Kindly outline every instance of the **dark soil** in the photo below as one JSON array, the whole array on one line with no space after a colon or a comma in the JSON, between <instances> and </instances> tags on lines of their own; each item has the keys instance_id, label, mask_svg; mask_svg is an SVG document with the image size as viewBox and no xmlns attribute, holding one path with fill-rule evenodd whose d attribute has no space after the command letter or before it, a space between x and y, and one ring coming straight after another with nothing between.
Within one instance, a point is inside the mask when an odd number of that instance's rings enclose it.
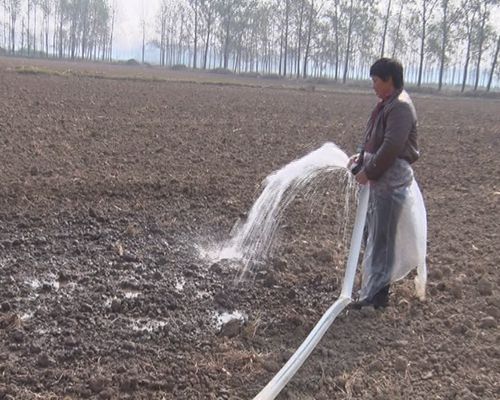
<instances>
[{"instance_id":1,"label":"dark soil","mask_svg":"<svg viewBox=\"0 0 500 400\"><path fill-rule=\"evenodd\" d=\"M335 181L321 189L313 205L299 198L285 216L274 257L263 261L253 279L235 285L236 269L227 263L213 263L202 257L204 249L227 238L234 223L250 209L265 175L330 140L353 153L376 97L370 93L341 91L342 87L315 87L293 83L192 75L137 67L48 62L2 58L0 66L0 399L249 399L256 395L290 357L341 290L347 245L339 233L344 218L335 206L339 197ZM500 101L415 95L423 157L414 167L425 197L429 223L428 267L430 275L426 302L415 299L411 278L395 285L387 310L343 311L299 372L280 395L279 399L500 399L500 298L499 293ZM217 324L217 315L239 311L244 317L242 323Z\"/></svg>"}]
</instances>

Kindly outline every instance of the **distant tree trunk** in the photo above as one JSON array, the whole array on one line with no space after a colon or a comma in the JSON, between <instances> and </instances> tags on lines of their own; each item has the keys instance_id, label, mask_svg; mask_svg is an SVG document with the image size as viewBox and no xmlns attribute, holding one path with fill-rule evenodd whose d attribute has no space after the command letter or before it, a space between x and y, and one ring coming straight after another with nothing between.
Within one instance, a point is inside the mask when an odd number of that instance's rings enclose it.
<instances>
[{"instance_id":1,"label":"distant tree trunk","mask_svg":"<svg viewBox=\"0 0 500 400\"><path fill-rule=\"evenodd\" d=\"M335 41L335 73L334 77L335 81L338 81L339 66L340 60L340 50L339 29L339 9L338 11L339 5L338 0L336 0L335 3L335 35L334 33Z\"/></svg>"},{"instance_id":2,"label":"distant tree trunk","mask_svg":"<svg viewBox=\"0 0 500 400\"><path fill-rule=\"evenodd\" d=\"M420 87L422 82L422 75L424 66L425 50L425 44L427 36L427 24L431 15L437 0L422 0L422 10L421 15L422 19L421 23L422 23L421 31L420 44L419 67L419 71L418 75L417 86Z\"/></svg>"},{"instance_id":3,"label":"distant tree trunk","mask_svg":"<svg viewBox=\"0 0 500 400\"><path fill-rule=\"evenodd\" d=\"M311 4L309 17L309 21L306 45L305 50L303 68L303 78L306 79L307 77L307 66L310 49L311 38L312 34L312 30L314 18L314 0L311 0Z\"/></svg>"},{"instance_id":4,"label":"distant tree trunk","mask_svg":"<svg viewBox=\"0 0 500 400\"><path fill-rule=\"evenodd\" d=\"M88 2L84 0L83 4L84 6L82 15L80 15L81 20L82 18L81 39L81 58L85 58L85 54L87 49L88 33L88 22L89 17L88 15L89 11Z\"/></svg>"},{"instance_id":5,"label":"distant tree trunk","mask_svg":"<svg viewBox=\"0 0 500 400\"><path fill-rule=\"evenodd\" d=\"M209 11L208 9L207 24L207 34L205 43L205 47L204 60L203 69L206 70L207 66L207 59L209 52L209 48L210 38L212 26L212 8L211 5Z\"/></svg>"},{"instance_id":6,"label":"distant tree trunk","mask_svg":"<svg viewBox=\"0 0 500 400\"><path fill-rule=\"evenodd\" d=\"M56 50L57 42L56 37L57 39L57 30L58 14L58 10L57 5L54 10L53 28L52 37L52 56L55 56L56 54Z\"/></svg>"},{"instance_id":7,"label":"distant tree trunk","mask_svg":"<svg viewBox=\"0 0 500 400\"><path fill-rule=\"evenodd\" d=\"M442 0L443 17L442 24L442 40L441 45L440 64L438 84L438 90L441 90L442 86L444 67L446 60L446 51L449 27L448 26L448 6L449 0Z\"/></svg>"},{"instance_id":8,"label":"distant tree trunk","mask_svg":"<svg viewBox=\"0 0 500 400\"><path fill-rule=\"evenodd\" d=\"M385 19L384 23L384 27L383 31L381 49L381 53L380 58L384 57L385 46L388 23L390 15L391 4L391 0L389 0L388 3Z\"/></svg>"},{"instance_id":9,"label":"distant tree trunk","mask_svg":"<svg viewBox=\"0 0 500 400\"><path fill-rule=\"evenodd\" d=\"M181 19L179 36L178 40L179 46L177 61L178 64L183 64L185 63L184 56L185 50L183 41L184 37L184 33L185 25L186 22L184 13L182 11L181 15Z\"/></svg>"},{"instance_id":10,"label":"distant tree trunk","mask_svg":"<svg viewBox=\"0 0 500 400\"><path fill-rule=\"evenodd\" d=\"M497 63L499 51L500 49L500 34L498 34L497 37L497 43L495 52L493 57L492 64L490 72L486 91L489 92L495 71Z\"/></svg>"},{"instance_id":11,"label":"distant tree trunk","mask_svg":"<svg viewBox=\"0 0 500 400\"><path fill-rule=\"evenodd\" d=\"M424 1L424 15L421 29L420 45L419 62L418 75L417 82L417 86L420 87L422 82L422 77L424 62L425 49L426 27L425 10L426 4L425 0Z\"/></svg>"},{"instance_id":12,"label":"distant tree trunk","mask_svg":"<svg viewBox=\"0 0 500 400\"><path fill-rule=\"evenodd\" d=\"M71 12L70 35L70 50L71 60L75 59L76 55L77 41L77 26L79 14L77 7L77 4L73 4L72 7Z\"/></svg>"},{"instance_id":13,"label":"distant tree trunk","mask_svg":"<svg viewBox=\"0 0 500 400\"><path fill-rule=\"evenodd\" d=\"M195 7L194 14L195 12L194 19L194 45L193 64L193 68L196 69L197 67L197 52L198 32L198 0L195 0Z\"/></svg>"},{"instance_id":14,"label":"distant tree trunk","mask_svg":"<svg viewBox=\"0 0 500 400\"><path fill-rule=\"evenodd\" d=\"M27 5L27 30L26 34L27 38L27 53L28 57L30 56L31 48L30 26L31 8L31 0L28 0Z\"/></svg>"},{"instance_id":15,"label":"distant tree trunk","mask_svg":"<svg viewBox=\"0 0 500 400\"><path fill-rule=\"evenodd\" d=\"M24 54L24 48L25 30L25 21L23 16L21 26L21 49Z\"/></svg>"},{"instance_id":16,"label":"distant tree trunk","mask_svg":"<svg viewBox=\"0 0 500 400\"><path fill-rule=\"evenodd\" d=\"M347 41L345 55L345 59L343 77L343 83L345 84L347 80L347 75L348 71L350 54L351 50L351 45L352 27L354 15L353 14L353 0L350 0L349 15L348 29L347 36Z\"/></svg>"},{"instance_id":17,"label":"distant tree trunk","mask_svg":"<svg viewBox=\"0 0 500 400\"><path fill-rule=\"evenodd\" d=\"M472 48L472 44L474 36L474 29L477 23L476 17L477 15L477 9L474 7L470 7L470 3L464 2L462 5L462 10L464 17L463 21L465 25L467 36L467 42L466 53L462 83L461 92L463 93L465 89L467 83L469 66L471 56Z\"/></svg>"},{"instance_id":18,"label":"distant tree trunk","mask_svg":"<svg viewBox=\"0 0 500 400\"><path fill-rule=\"evenodd\" d=\"M15 32L16 34L15 27L16 23L20 5L20 3L18 2L11 3L10 16L10 34L9 36L11 53L15 55L15 48L16 50L15 41Z\"/></svg>"},{"instance_id":19,"label":"distant tree trunk","mask_svg":"<svg viewBox=\"0 0 500 400\"><path fill-rule=\"evenodd\" d=\"M283 49L284 35L283 30L280 30L280 44L279 59L279 63L278 70L279 76L282 76L282 71L283 53Z\"/></svg>"},{"instance_id":20,"label":"distant tree trunk","mask_svg":"<svg viewBox=\"0 0 500 400\"><path fill-rule=\"evenodd\" d=\"M101 61L105 61L107 53L107 47L109 32L107 29L106 32L102 40L101 46Z\"/></svg>"},{"instance_id":21,"label":"distant tree trunk","mask_svg":"<svg viewBox=\"0 0 500 400\"><path fill-rule=\"evenodd\" d=\"M285 27L284 48L284 61L283 76L287 77L286 76L287 74L288 52L288 44L289 22L289 11L290 5L289 1L291 0L286 0L285 3Z\"/></svg>"},{"instance_id":22,"label":"distant tree trunk","mask_svg":"<svg viewBox=\"0 0 500 400\"><path fill-rule=\"evenodd\" d=\"M399 42L399 38L401 25L402 19L403 14L402 14L404 2L405 1L401 0L400 7L398 14L398 19L394 42L392 54L391 58L395 58L397 51L397 46Z\"/></svg>"},{"instance_id":23,"label":"distant tree trunk","mask_svg":"<svg viewBox=\"0 0 500 400\"><path fill-rule=\"evenodd\" d=\"M159 45L160 55L160 66L164 66L165 64L164 53L165 55L165 38L166 32L165 34L166 28L166 11L164 5L162 5L160 11L160 41Z\"/></svg>"},{"instance_id":24,"label":"distant tree trunk","mask_svg":"<svg viewBox=\"0 0 500 400\"><path fill-rule=\"evenodd\" d=\"M36 33L37 25L37 2L35 1L33 2L34 10L34 20L33 39L33 51L36 58L37 44L36 46L37 31Z\"/></svg>"},{"instance_id":25,"label":"distant tree trunk","mask_svg":"<svg viewBox=\"0 0 500 400\"><path fill-rule=\"evenodd\" d=\"M301 0L301 5L299 17L298 36L297 54L296 67L296 74L297 80L300 76L300 67L301 53L302 39L303 17L305 5L305 0Z\"/></svg>"},{"instance_id":26,"label":"distant tree trunk","mask_svg":"<svg viewBox=\"0 0 500 400\"><path fill-rule=\"evenodd\" d=\"M59 44L58 42L59 48L59 58L61 59L63 56L63 27L64 15L64 11L61 4L60 12L59 27Z\"/></svg>"},{"instance_id":27,"label":"distant tree trunk","mask_svg":"<svg viewBox=\"0 0 500 400\"><path fill-rule=\"evenodd\" d=\"M115 19L116 9L116 5L117 4L113 3L113 8L112 12L111 25L110 33L109 46L109 61L113 60L112 59L113 44L114 28Z\"/></svg>"},{"instance_id":28,"label":"distant tree trunk","mask_svg":"<svg viewBox=\"0 0 500 400\"><path fill-rule=\"evenodd\" d=\"M484 9L482 10L479 30L479 34L478 53L476 67L476 74L474 86L474 91L476 91L478 87L480 74L480 70L482 58L483 48L485 37L485 28L487 19L489 14L487 8L486 4L484 4Z\"/></svg>"},{"instance_id":29,"label":"distant tree trunk","mask_svg":"<svg viewBox=\"0 0 500 400\"><path fill-rule=\"evenodd\" d=\"M230 40L231 24L233 15L232 12L231 8L228 4L228 9L224 10L226 11L225 19L224 34L225 38L224 38L223 61L223 68L227 70L229 63L229 58Z\"/></svg>"},{"instance_id":30,"label":"distant tree trunk","mask_svg":"<svg viewBox=\"0 0 500 400\"><path fill-rule=\"evenodd\" d=\"M44 18L46 18L45 25L45 49L46 57L50 56L49 55L49 15L48 15Z\"/></svg>"},{"instance_id":31,"label":"distant tree trunk","mask_svg":"<svg viewBox=\"0 0 500 400\"><path fill-rule=\"evenodd\" d=\"M3 45L4 49L7 48L7 23L4 23L3 26ZM6 16L7 4L7 0L3 0L3 20L5 21L7 20Z\"/></svg>"},{"instance_id":32,"label":"distant tree trunk","mask_svg":"<svg viewBox=\"0 0 500 400\"><path fill-rule=\"evenodd\" d=\"M471 44L471 37L469 36L467 44L465 62L464 66L464 70L462 84L461 90L462 94L464 92L467 80L469 63L470 62Z\"/></svg>"},{"instance_id":33,"label":"distant tree trunk","mask_svg":"<svg viewBox=\"0 0 500 400\"><path fill-rule=\"evenodd\" d=\"M141 61L144 65L145 59L145 54L146 36L146 23L144 18L142 21L142 54Z\"/></svg>"}]
</instances>

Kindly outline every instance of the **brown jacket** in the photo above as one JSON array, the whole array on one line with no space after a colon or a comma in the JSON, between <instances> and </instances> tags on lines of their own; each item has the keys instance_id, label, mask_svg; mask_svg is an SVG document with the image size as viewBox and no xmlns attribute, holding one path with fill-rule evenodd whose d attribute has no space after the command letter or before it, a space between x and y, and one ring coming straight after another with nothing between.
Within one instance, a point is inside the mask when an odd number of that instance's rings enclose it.
<instances>
[{"instance_id":1,"label":"brown jacket","mask_svg":"<svg viewBox=\"0 0 500 400\"><path fill-rule=\"evenodd\" d=\"M365 134L365 141L364 150L375 155L363 166L369 180L376 180L380 178L394 162L398 158L404 159L411 164L419 158L419 152L417 140L417 118L415 109L411 100L407 92L403 89L399 89L388 99L378 104L369 120Z\"/></svg>"}]
</instances>

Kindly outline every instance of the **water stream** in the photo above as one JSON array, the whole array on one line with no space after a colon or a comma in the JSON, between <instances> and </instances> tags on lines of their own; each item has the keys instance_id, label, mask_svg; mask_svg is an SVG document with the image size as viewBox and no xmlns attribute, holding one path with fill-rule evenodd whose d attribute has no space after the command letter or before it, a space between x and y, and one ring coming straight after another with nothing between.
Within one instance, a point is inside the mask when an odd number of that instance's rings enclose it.
<instances>
[{"instance_id":1,"label":"water stream","mask_svg":"<svg viewBox=\"0 0 500 400\"><path fill-rule=\"evenodd\" d=\"M269 175L264 181L264 189L253 205L245 222L236 225L233 229L232 237L217 253L216 259L226 259L239 260L243 266L240 277L244 275L249 265L255 260L264 258L272 248L274 237L284 211L291 202L299 193L305 197L313 192L311 183L328 172L337 171L343 174L348 185L351 183L347 170L348 156L335 144L329 142L301 158L295 160Z\"/></svg>"}]
</instances>

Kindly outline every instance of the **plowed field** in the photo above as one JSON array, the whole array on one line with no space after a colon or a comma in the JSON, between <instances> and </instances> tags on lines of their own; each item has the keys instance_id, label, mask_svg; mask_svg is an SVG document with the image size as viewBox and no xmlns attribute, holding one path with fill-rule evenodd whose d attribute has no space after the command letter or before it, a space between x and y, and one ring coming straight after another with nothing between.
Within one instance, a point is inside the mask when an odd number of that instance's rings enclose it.
<instances>
[{"instance_id":1,"label":"plowed field","mask_svg":"<svg viewBox=\"0 0 500 400\"><path fill-rule=\"evenodd\" d=\"M325 86L164 71L152 68L50 62L3 58L0 67L0 399L251 399L277 372L340 293L347 245L338 231L344 220L336 205L340 196L334 180L321 189L312 206L299 197L285 216L273 257L263 262L255 278L235 285L236 270L225 262L213 263L203 257L204 249L227 238L234 223L245 216L259 192L260 182L272 171L331 140L350 153L354 151L376 97L368 90L346 91L342 86ZM411 279L394 285L389 307L383 311L370 309L344 311L278 399L500 399L500 294L499 287L500 101L414 94L422 155L414 169L425 198L429 225L428 266L430 275L426 302L415 299ZM241 323L221 321L227 314L242 316Z\"/></svg>"}]
</instances>

